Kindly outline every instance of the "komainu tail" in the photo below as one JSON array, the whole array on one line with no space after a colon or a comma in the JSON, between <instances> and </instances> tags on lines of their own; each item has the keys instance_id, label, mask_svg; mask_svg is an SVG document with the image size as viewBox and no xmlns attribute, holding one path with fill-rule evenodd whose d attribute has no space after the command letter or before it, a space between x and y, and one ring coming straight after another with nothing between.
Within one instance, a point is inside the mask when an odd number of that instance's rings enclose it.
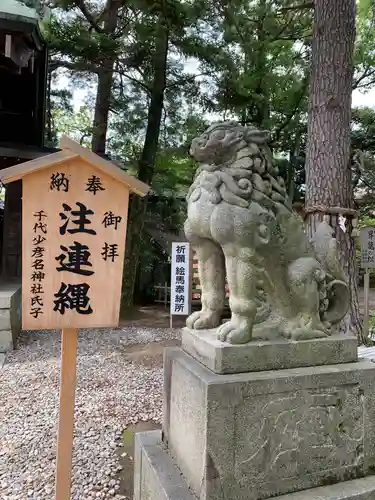
<instances>
[{"instance_id":1,"label":"komainu tail","mask_svg":"<svg viewBox=\"0 0 375 500\"><path fill-rule=\"evenodd\" d=\"M341 264L340 264L338 256L336 239L333 237L334 229L324 220L319 224L311 242L315 252L316 257L324 269L327 274L327 297L329 301L328 309L325 311L323 319L333 324L337 323L343 319L348 309L350 297L350 293Z\"/></svg>"}]
</instances>

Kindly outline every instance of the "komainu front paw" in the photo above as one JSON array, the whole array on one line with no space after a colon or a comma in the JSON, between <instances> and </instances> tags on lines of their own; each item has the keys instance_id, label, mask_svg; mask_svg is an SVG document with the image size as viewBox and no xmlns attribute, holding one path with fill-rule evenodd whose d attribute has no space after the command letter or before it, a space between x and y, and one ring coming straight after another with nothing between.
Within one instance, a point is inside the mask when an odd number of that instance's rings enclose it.
<instances>
[{"instance_id":1,"label":"komainu front paw","mask_svg":"<svg viewBox=\"0 0 375 500\"><path fill-rule=\"evenodd\" d=\"M221 318L221 314L217 312L213 311L206 311L200 310L202 311L197 311L193 313L188 317L186 322L186 326L191 329L210 329L218 327L220 324Z\"/></svg>"},{"instance_id":2,"label":"komainu front paw","mask_svg":"<svg viewBox=\"0 0 375 500\"><path fill-rule=\"evenodd\" d=\"M250 342L252 337L252 325L246 324L241 326L237 323L232 320L226 323L225 323L218 329L217 336L218 340L224 342L228 342L232 344L244 344Z\"/></svg>"}]
</instances>

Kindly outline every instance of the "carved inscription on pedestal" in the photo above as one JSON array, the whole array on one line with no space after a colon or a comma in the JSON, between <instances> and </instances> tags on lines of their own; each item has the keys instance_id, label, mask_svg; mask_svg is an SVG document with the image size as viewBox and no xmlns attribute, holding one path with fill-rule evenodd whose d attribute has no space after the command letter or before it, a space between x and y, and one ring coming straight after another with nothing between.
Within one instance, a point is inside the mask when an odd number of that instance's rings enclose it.
<instances>
[{"instance_id":1,"label":"carved inscription on pedestal","mask_svg":"<svg viewBox=\"0 0 375 500\"><path fill-rule=\"evenodd\" d=\"M307 476L317 475L327 477L345 474L353 476L359 475L363 464L363 448L364 434L362 397L357 384L343 387L301 390L296 392L258 396L251 400L252 411L250 416L248 404L241 405L237 414L236 437L237 449L235 461L235 473L239 482L246 476L246 483L261 489L264 484L287 479L299 481Z\"/></svg>"}]
</instances>

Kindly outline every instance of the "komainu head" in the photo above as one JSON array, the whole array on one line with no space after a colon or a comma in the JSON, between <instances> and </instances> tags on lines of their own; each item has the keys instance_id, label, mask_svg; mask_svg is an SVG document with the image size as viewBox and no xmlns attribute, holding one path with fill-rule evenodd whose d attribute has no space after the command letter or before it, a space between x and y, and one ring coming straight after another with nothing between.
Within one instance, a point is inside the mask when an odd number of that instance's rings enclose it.
<instances>
[{"instance_id":1,"label":"komainu head","mask_svg":"<svg viewBox=\"0 0 375 500\"><path fill-rule=\"evenodd\" d=\"M190 154L199 162L211 164L218 164L230 160L238 150L251 143L258 144L266 144L269 140L270 135L268 131L262 131L253 126L245 127L233 121L215 123L208 128L203 134L193 140L190 149Z\"/></svg>"}]
</instances>

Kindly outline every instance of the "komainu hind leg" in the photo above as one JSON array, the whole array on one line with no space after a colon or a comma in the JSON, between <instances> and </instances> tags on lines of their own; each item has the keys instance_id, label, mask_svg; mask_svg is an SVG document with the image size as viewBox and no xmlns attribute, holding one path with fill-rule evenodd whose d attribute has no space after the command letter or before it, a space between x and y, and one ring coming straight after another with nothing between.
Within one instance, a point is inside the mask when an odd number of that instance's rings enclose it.
<instances>
[{"instance_id":1,"label":"komainu hind leg","mask_svg":"<svg viewBox=\"0 0 375 500\"><path fill-rule=\"evenodd\" d=\"M199 238L201 239L194 241L194 248L198 262L198 266L201 289L201 310L193 313L188 317L186 324L188 328L195 329L209 329L214 328L220 325L222 313L223 313L225 297L225 263L223 251L220 246L208 239Z\"/></svg>"}]
</instances>

